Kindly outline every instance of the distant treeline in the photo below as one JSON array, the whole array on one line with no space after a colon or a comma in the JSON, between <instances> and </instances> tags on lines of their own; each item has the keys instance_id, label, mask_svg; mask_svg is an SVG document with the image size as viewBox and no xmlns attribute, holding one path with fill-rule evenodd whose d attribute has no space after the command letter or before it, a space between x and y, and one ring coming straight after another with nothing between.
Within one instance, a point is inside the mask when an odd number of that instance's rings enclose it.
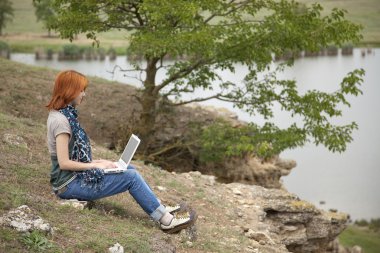
<instances>
[{"instance_id":1,"label":"distant treeline","mask_svg":"<svg viewBox=\"0 0 380 253\"><path fill-rule=\"evenodd\" d=\"M372 219L369 221L368 221L364 219L357 220L353 223L356 225L362 227L367 227L372 230L376 232L379 232L380 230L380 218L376 218L378 219Z\"/></svg>"}]
</instances>

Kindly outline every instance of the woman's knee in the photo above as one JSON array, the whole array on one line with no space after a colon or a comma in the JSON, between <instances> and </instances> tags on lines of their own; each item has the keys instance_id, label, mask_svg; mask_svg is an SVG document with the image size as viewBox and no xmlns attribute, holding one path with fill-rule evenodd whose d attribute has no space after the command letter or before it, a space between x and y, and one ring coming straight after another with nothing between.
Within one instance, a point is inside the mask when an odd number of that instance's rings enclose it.
<instances>
[{"instance_id":1,"label":"woman's knee","mask_svg":"<svg viewBox=\"0 0 380 253\"><path fill-rule=\"evenodd\" d=\"M129 170L136 170L136 167L130 164L129 164L127 168Z\"/></svg>"},{"instance_id":2,"label":"woman's knee","mask_svg":"<svg viewBox=\"0 0 380 253\"><path fill-rule=\"evenodd\" d=\"M129 169L123 172L124 176L125 177L130 180L134 179L138 177L139 177L139 173L136 171L138 170L132 169L127 168Z\"/></svg>"}]
</instances>

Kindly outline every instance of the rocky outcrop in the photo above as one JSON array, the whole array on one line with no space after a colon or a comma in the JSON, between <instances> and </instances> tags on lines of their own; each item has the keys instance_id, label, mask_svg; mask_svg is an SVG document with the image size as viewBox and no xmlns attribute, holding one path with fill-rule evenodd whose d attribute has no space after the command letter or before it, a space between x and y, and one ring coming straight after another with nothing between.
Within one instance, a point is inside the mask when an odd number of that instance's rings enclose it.
<instances>
[{"instance_id":1,"label":"rocky outcrop","mask_svg":"<svg viewBox=\"0 0 380 253\"><path fill-rule=\"evenodd\" d=\"M243 217L248 217L242 225L242 229L247 237L258 242L261 245L282 245L290 252L308 253L327 252L330 244L346 227L346 223L348 218L346 214L326 212L318 209L313 205L300 199L296 196L284 190L274 189L268 189L258 186L252 186L233 183L228 185L232 192L238 200L240 213L239 215ZM248 207L247 203L255 201L256 210ZM258 216L256 221L251 217Z\"/></svg>"},{"instance_id":2,"label":"rocky outcrop","mask_svg":"<svg viewBox=\"0 0 380 253\"><path fill-rule=\"evenodd\" d=\"M217 171L215 172L219 179L224 182L238 182L257 185L262 186L266 188L281 188L282 186L280 178L289 174L292 169L296 166L296 162L293 160L289 160L283 159L279 157L275 157L269 161L262 161L255 157L248 157L250 158L231 161L225 163L226 169L221 172Z\"/></svg>"},{"instance_id":3,"label":"rocky outcrop","mask_svg":"<svg viewBox=\"0 0 380 253\"><path fill-rule=\"evenodd\" d=\"M266 219L271 225L271 231L277 235L281 242L285 244L288 250L292 252L325 252L330 242L332 241L345 229L348 218L346 214L326 212L321 210L319 210L312 205L292 195L286 194L280 194L278 195L272 195L271 200L266 202L264 205L264 210L266 213Z\"/></svg>"}]
</instances>

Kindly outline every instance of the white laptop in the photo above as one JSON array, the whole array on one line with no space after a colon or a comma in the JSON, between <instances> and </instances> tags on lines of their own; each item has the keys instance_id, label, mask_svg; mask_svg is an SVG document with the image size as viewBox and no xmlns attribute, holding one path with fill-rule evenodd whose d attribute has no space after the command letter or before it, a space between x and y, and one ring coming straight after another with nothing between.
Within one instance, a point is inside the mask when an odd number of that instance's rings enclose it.
<instances>
[{"instance_id":1,"label":"white laptop","mask_svg":"<svg viewBox=\"0 0 380 253\"><path fill-rule=\"evenodd\" d=\"M132 134L119 160L120 161L114 162L117 166L117 168L112 168L106 169L105 168L104 173L120 173L126 170L131 161L132 157L133 157L136 150L140 143L140 140L136 135Z\"/></svg>"}]
</instances>

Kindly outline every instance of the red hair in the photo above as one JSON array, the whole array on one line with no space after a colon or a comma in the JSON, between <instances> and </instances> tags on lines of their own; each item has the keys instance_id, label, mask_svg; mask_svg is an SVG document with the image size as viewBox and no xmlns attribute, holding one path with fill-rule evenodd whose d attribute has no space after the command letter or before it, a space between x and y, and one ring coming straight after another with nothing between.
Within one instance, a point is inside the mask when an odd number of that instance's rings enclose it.
<instances>
[{"instance_id":1,"label":"red hair","mask_svg":"<svg viewBox=\"0 0 380 253\"><path fill-rule=\"evenodd\" d=\"M50 101L46 107L50 110L54 110L52 109L58 110L65 107L77 97L80 93L82 91L86 89L88 85L88 79L82 74L73 70L66 70L68 71L63 71L58 74L56 78L54 87L52 97Z\"/></svg>"}]
</instances>

